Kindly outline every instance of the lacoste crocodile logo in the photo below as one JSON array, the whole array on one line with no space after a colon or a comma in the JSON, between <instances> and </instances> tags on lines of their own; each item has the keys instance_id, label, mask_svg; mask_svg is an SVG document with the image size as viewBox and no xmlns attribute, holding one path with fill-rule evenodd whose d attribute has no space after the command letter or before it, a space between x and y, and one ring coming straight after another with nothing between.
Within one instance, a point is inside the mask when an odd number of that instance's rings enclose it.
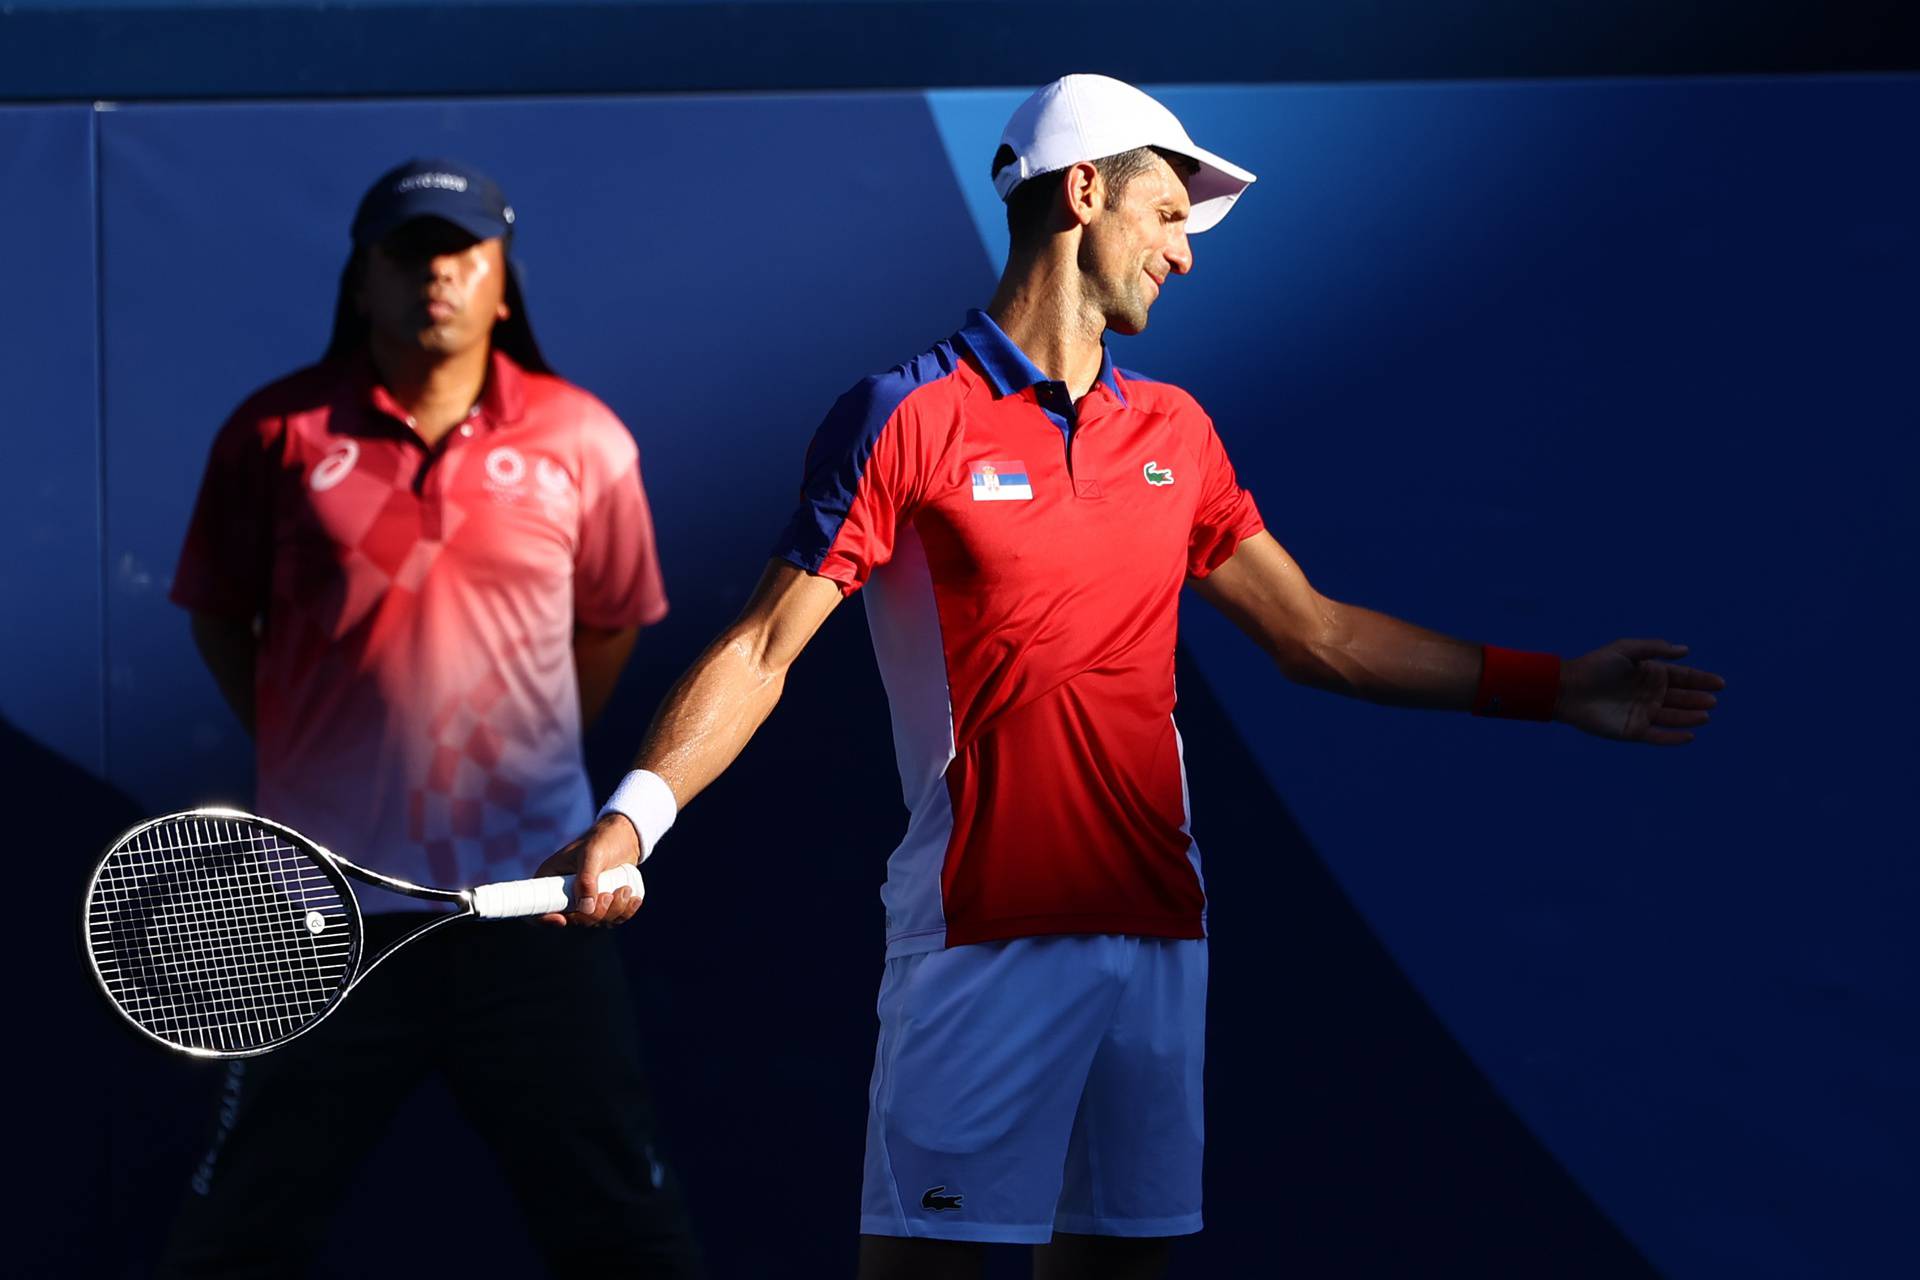
<instances>
[{"instance_id":1,"label":"lacoste crocodile logo","mask_svg":"<svg viewBox=\"0 0 1920 1280\"><path fill-rule=\"evenodd\" d=\"M943 1185L937 1185L923 1192L921 1204L923 1208L934 1212L951 1211L958 1211L961 1207L964 1196L960 1194L944 1194L947 1188Z\"/></svg>"},{"instance_id":2,"label":"lacoste crocodile logo","mask_svg":"<svg viewBox=\"0 0 1920 1280\"><path fill-rule=\"evenodd\" d=\"M1174 476L1171 469L1159 469L1155 461L1149 460L1142 471L1148 484L1155 487L1168 486L1174 484Z\"/></svg>"}]
</instances>

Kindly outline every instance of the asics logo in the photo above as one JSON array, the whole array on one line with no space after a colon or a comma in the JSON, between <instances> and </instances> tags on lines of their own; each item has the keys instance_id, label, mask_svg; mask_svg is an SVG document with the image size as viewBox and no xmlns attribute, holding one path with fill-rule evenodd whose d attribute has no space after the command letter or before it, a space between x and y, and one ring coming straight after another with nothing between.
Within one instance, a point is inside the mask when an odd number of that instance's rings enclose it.
<instances>
[{"instance_id":1,"label":"asics logo","mask_svg":"<svg viewBox=\"0 0 1920 1280\"><path fill-rule=\"evenodd\" d=\"M314 492L325 492L338 485L352 471L359 457L359 448L356 441L347 440L334 447L309 473L309 487Z\"/></svg>"}]
</instances>

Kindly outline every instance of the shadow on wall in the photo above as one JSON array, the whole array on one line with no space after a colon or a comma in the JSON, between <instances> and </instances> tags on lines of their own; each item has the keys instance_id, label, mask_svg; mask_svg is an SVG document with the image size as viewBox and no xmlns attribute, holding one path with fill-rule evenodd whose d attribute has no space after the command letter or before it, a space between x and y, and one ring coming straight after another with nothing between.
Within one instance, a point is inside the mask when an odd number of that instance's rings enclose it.
<instances>
[{"instance_id":1,"label":"shadow on wall","mask_svg":"<svg viewBox=\"0 0 1920 1280\"><path fill-rule=\"evenodd\" d=\"M9 1274L99 1276L142 1273L185 1185L186 1161L204 1129L210 1075L198 1065L156 1051L118 1021L92 983L80 945L79 910L95 859L117 836L145 816L131 798L53 753L6 721L0 719L0 775L9 783L14 862L50 890L36 909L19 913L8 929L8 970L20 976L25 1013L14 1020L19 1070L32 1083L9 1119L9 1144L23 1168L33 1171L9 1195L18 1221L35 1224L8 1246Z\"/></svg>"},{"instance_id":2,"label":"shadow on wall","mask_svg":"<svg viewBox=\"0 0 1920 1280\"><path fill-rule=\"evenodd\" d=\"M1179 711L1197 838L1206 857L1211 941L1208 1066L1207 1231L1182 1249L1177 1274L1199 1277L1249 1274L1251 1259L1270 1259L1268 1274L1320 1277L1491 1277L1616 1280L1657 1274L1516 1115L1449 1032L1343 892L1235 732L1220 701L1183 648L1178 666Z\"/></svg>"}]
</instances>

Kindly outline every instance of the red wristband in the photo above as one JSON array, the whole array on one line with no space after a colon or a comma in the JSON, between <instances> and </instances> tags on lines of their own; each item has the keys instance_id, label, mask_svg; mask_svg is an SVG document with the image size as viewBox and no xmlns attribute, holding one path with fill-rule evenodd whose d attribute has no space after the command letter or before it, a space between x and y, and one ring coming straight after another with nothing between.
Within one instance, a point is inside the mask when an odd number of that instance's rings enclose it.
<instances>
[{"instance_id":1,"label":"red wristband","mask_svg":"<svg viewBox=\"0 0 1920 1280\"><path fill-rule=\"evenodd\" d=\"M1483 668L1473 703L1473 715L1539 721L1552 721L1560 688L1561 663L1558 655L1507 649L1485 644L1483 648Z\"/></svg>"}]
</instances>

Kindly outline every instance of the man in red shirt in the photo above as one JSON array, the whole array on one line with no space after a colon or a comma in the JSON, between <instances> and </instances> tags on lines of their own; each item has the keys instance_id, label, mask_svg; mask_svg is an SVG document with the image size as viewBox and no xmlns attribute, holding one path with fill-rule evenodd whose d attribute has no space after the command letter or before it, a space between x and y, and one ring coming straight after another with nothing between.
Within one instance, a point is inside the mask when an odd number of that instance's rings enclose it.
<instances>
[{"instance_id":1,"label":"man in red shirt","mask_svg":"<svg viewBox=\"0 0 1920 1280\"><path fill-rule=\"evenodd\" d=\"M451 886L518 878L593 815L580 730L605 705L638 631L667 612L633 436L601 402L552 374L538 350L507 252L515 215L491 180L459 162L421 159L383 174L360 204L327 358L250 396L217 436L173 587L209 669L257 744L257 808L376 870L418 883ZM510 926L452 937L385 975L312 1037L278 1055L232 1063L216 1131L171 1239L164 1271L198 1275L298 1272L318 1246L351 1172L408 1092L436 1070L500 1161L556 1274L692 1275L697 1263L677 1188L657 1154L624 976L610 939ZM413 899L366 891L370 947L411 928Z\"/></svg>"},{"instance_id":2,"label":"man in red shirt","mask_svg":"<svg viewBox=\"0 0 1920 1280\"><path fill-rule=\"evenodd\" d=\"M1036 1276L1120 1278L1160 1274L1173 1237L1199 1230L1207 902L1190 826L1173 687L1178 592L1187 585L1234 620L1291 679L1369 701L1567 722L1602 737L1678 746L1708 717L1719 677L1667 663L1685 649L1659 641L1620 641L1570 661L1462 642L1320 594L1269 532L1205 412L1181 389L1115 367L1103 336L1139 332L1167 280L1192 268L1190 236L1218 223L1254 176L1195 145L1173 114L1139 90L1102 76L1070 76L1038 91L1012 115L992 168L1013 232L1011 254L995 297L951 338L844 395L814 437L799 508L742 617L701 656L661 708L631 772L591 829L542 868L590 876L650 856L678 811L726 767L774 706L791 664L834 606L862 587L891 715L910 826L887 864L887 938L861 1212L861 1275L929 1280L978 1275L984 1242L1034 1243ZM584 896L560 923L618 924L638 907L626 894Z\"/></svg>"}]
</instances>

